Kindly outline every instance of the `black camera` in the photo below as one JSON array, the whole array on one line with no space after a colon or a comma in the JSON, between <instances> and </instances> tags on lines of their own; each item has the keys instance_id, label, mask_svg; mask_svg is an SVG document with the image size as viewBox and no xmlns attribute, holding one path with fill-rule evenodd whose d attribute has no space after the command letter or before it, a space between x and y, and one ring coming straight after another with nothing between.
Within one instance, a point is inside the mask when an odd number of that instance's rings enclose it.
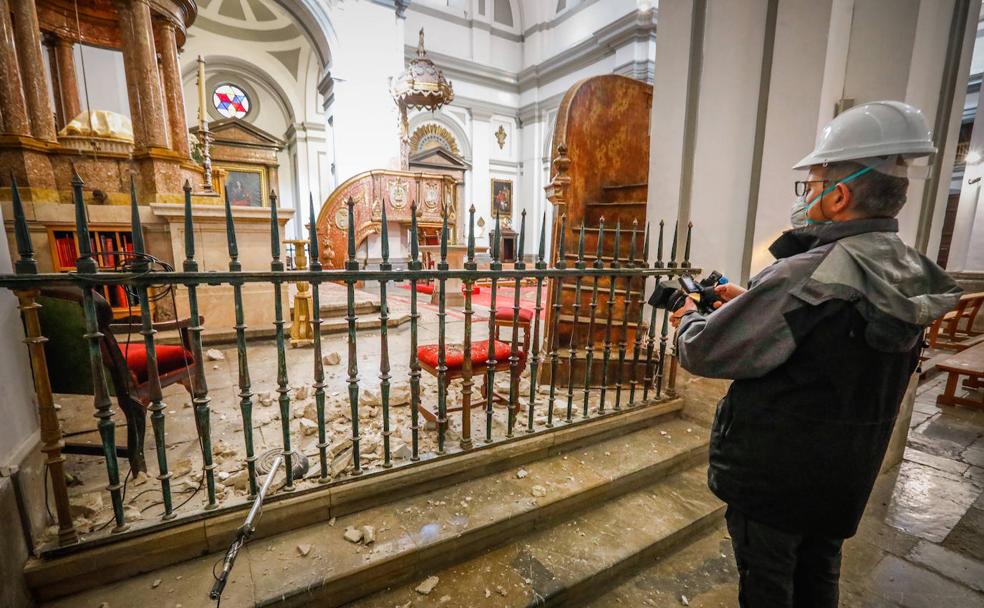
<instances>
[{"instance_id":1,"label":"black camera","mask_svg":"<svg viewBox=\"0 0 984 608\"><path fill-rule=\"evenodd\" d=\"M729 281L720 272L714 271L697 283L691 275L684 275L678 278L679 288L669 284L657 283L655 290L649 300L649 305L673 312L683 306L686 298L691 298L697 306L698 311L705 314L713 311L715 302L721 301L714 288L720 285L725 284Z\"/></svg>"}]
</instances>

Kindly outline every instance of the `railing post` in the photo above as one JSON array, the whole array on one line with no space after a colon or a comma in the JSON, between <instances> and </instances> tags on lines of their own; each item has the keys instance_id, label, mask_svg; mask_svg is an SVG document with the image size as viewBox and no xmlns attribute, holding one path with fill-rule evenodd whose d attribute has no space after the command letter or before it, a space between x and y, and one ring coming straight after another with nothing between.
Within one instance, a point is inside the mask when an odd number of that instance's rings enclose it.
<instances>
[{"instance_id":1,"label":"railing post","mask_svg":"<svg viewBox=\"0 0 984 608\"><path fill-rule=\"evenodd\" d=\"M510 364L510 388L507 421L507 437L513 437L513 430L516 420L516 412L519 406L518 399L518 384L520 372L518 345L520 297L522 278L517 276L514 286L513 321L511 348L509 360ZM525 237L526 209L521 212L521 225L519 233L519 241L514 262L514 269L518 271L525 269L524 254Z\"/></svg>"},{"instance_id":2,"label":"railing post","mask_svg":"<svg viewBox=\"0 0 984 608\"><path fill-rule=\"evenodd\" d=\"M574 377L574 370L577 358L576 345L576 333L579 316L582 282L582 277L579 272L575 278L575 295L573 303L573 316L571 328L568 361L568 382L566 416L566 422L571 423L573 419ZM584 270L586 266L584 258L585 232L585 224L582 218L579 236L577 260L574 267L579 270Z\"/></svg>"},{"instance_id":3,"label":"railing post","mask_svg":"<svg viewBox=\"0 0 984 608\"><path fill-rule=\"evenodd\" d=\"M488 328L489 333L487 342L486 375L485 385L486 391L486 430L485 443L492 443L493 406L494 400L494 375L497 362L495 358L495 319L497 304L497 277L493 275L490 282L490 304ZM501 237L499 212L496 210L495 224L493 233L492 258L489 269L496 273L502 270L502 265L499 258Z\"/></svg>"},{"instance_id":4,"label":"railing post","mask_svg":"<svg viewBox=\"0 0 984 608\"><path fill-rule=\"evenodd\" d=\"M636 328L632 359L629 403L631 407L636 401L636 390L638 383L638 368L642 347L644 315L646 302L645 297L645 277L643 276L641 281L636 280L640 285L640 296L638 304L638 314L636 318ZM635 267L644 269L648 267L649 245L649 226L647 222L645 230L642 259ZM638 229L638 221L633 220L633 231ZM634 279L629 279L630 288Z\"/></svg>"},{"instance_id":5,"label":"railing post","mask_svg":"<svg viewBox=\"0 0 984 608\"><path fill-rule=\"evenodd\" d=\"M657 364L656 379L656 392L657 398L661 397L664 380L666 372L665 366L668 334L668 320L670 315L665 311L663 311L661 328L659 342L659 358ZM675 261L677 252L677 235L679 223L678 220L675 224L672 242L670 250L670 261L667 265L668 268L674 269L678 266ZM670 390L667 390L669 397L675 396L675 390L672 395Z\"/></svg>"},{"instance_id":6,"label":"railing post","mask_svg":"<svg viewBox=\"0 0 984 608\"><path fill-rule=\"evenodd\" d=\"M247 327L245 323L242 281L232 281L235 313L235 326L237 350L239 399L243 427L247 469L250 497L256 496L258 490L256 474L252 421L252 393L245 334ZM225 192L225 212L228 254L230 259L228 268L232 272L240 272L242 268L238 255L237 239L229 195Z\"/></svg>"},{"instance_id":7,"label":"railing post","mask_svg":"<svg viewBox=\"0 0 984 608\"><path fill-rule=\"evenodd\" d=\"M460 441L460 446L464 451L473 447L471 435L471 406L473 385L472 344L472 320L474 312L472 303L474 282L470 277L465 279L464 328L463 358L462 369L463 380L462 391L462 433ZM475 208L472 204L469 209L469 219L467 243L467 256L463 269L472 272L477 271L477 264L475 260L475 247L474 220Z\"/></svg>"},{"instance_id":8,"label":"railing post","mask_svg":"<svg viewBox=\"0 0 984 608\"><path fill-rule=\"evenodd\" d=\"M612 331L613 317L612 313L616 296L616 275L609 276L608 311L605 327L605 333L603 351L603 376L600 394L599 413L604 413L606 408L607 388L612 346ZM621 230L620 221L616 224L614 255L611 268L617 270L620 264L619 260L621 244Z\"/></svg>"},{"instance_id":9,"label":"railing post","mask_svg":"<svg viewBox=\"0 0 984 608\"><path fill-rule=\"evenodd\" d=\"M624 282L625 294L623 298L623 304L620 335L618 345L618 365L617 370L614 411L621 411L621 401L625 368L625 361L627 349L628 315L631 302L631 278L626 278ZM635 225L630 240L630 250L627 265L631 269L635 263L637 241Z\"/></svg>"},{"instance_id":10,"label":"railing post","mask_svg":"<svg viewBox=\"0 0 984 608\"><path fill-rule=\"evenodd\" d=\"M446 345L446 274L449 268L447 260L448 232L448 224L447 209L442 215L442 225L440 243L440 259L437 265L439 302L438 317L438 362L437 366L438 406L437 422L438 432L438 454L445 454L445 442L448 422L447 415L447 378Z\"/></svg>"},{"instance_id":11,"label":"railing post","mask_svg":"<svg viewBox=\"0 0 984 608\"><path fill-rule=\"evenodd\" d=\"M103 335L99 330L93 283L86 283L82 291L86 330L84 337L88 343L90 370L93 383L97 423L107 470L109 484L107 488L110 492L116 525L112 532L122 532L128 527L125 521L122 499L119 467L116 451L115 426L102 354L101 344ZM90 275L98 273L98 265L93 256L88 228L85 204L82 193L83 181L74 168L71 183L74 200L79 249L79 258L76 263L76 268L79 275ZM143 446L128 446L131 451L139 450Z\"/></svg>"},{"instance_id":12,"label":"railing post","mask_svg":"<svg viewBox=\"0 0 984 608\"><path fill-rule=\"evenodd\" d=\"M590 306L589 320L586 344L585 371L583 386L583 417L587 418L589 414L589 400L593 361L595 348L594 339L594 330L597 317L598 295L600 276L596 275L593 280L593 285ZM604 229L605 228L604 217L600 217L598 239L595 260L593 264L593 269L600 270L604 268L603 253ZM616 232L616 250L615 255L617 259L618 236L621 228L617 227ZM604 399L604 387L600 394Z\"/></svg>"},{"instance_id":13,"label":"railing post","mask_svg":"<svg viewBox=\"0 0 984 608\"><path fill-rule=\"evenodd\" d=\"M534 413L537 385L537 379L540 351L540 318L543 308L541 302L543 282L543 277L538 276L536 280L536 296L533 323L533 336L528 355L530 364L530 394L528 406L528 420L527 433L534 433ZM534 266L536 270L544 270L548 267L545 261L546 213L545 211L542 218L537 258Z\"/></svg>"},{"instance_id":14,"label":"railing post","mask_svg":"<svg viewBox=\"0 0 984 608\"><path fill-rule=\"evenodd\" d=\"M286 477L283 489L287 491L293 491L293 459L290 432L291 413L290 409L291 403L286 358L286 351L282 294L282 282L279 278L273 280L274 289L275 335L277 351L277 382L278 402L281 420L282 439L285 473ZM272 190L270 194L271 214L271 271L278 273L285 271L284 263L280 258L280 232L278 214L278 202L276 192Z\"/></svg>"},{"instance_id":15,"label":"railing post","mask_svg":"<svg viewBox=\"0 0 984 608\"><path fill-rule=\"evenodd\" d=\"M47 340L42 334L38 312L41 307L37 302L39 289L15 289L25 329L25 342L29 354L38 406L42 446L41 450L45 455L45 463L51 479L58 529L58 541L61 546L77 543L79 536L72 519L64 470L65 459L61 452L64 447L63 435L54 402L44 349L44 345ZM11 189L13 208L14 230L19 259L15 262L15 272L20 275L37 274L37 266L24 211L15 179L11 172Z\"/></svg>"},{"instance_id":16,"label":"railing post","mask_svg":"<svg viewBox=\"0 0 984 608\"><path fill-rule=\"evenodd\" d=\"M655 328L657 317L657 307L651 306L650 321L648 329L646 351L646 366L644 379L643 396L643 401L648 400L649 388L654 387L655 377L654 353L655 347ZM653 268L660 269L664 268L663 259L664 221L660 219L657 246L657 253ZM655 277L656 284L654 288L658 288L660 282L663 278L659 276Z\"/></svg>"},{"instance_id":17,"label":"railing post","mask_svg":"<svg viewBox=\"0 0 984 608\"><path fill-rule=\"evenodd\" d=\"M320 468L319 483L325 483L330 481L330 472L327 456L328 445L325 424L325 398L324 365L322 351L322 321L320 315L320 280L314 280L312 284L312 303L314 351L314 391L318 432L318 445ZM316 226L316 218L313 200L313 194L309 194L309 244L311 259L310 266L311 272L320 273L323 269L320 260Z\"/></svg>"},{"instance_id":18,"label":"railing post","mask_svg":"<svg viewBox=\"0 0 984 608\"><path fill-rule=\"evenodd\" d=\"M381 402L383 421L383 428L382 435L383 439L384 457L383 467L387 468L392 466L390 440L390 391L391 369L389 353L388 338L389 308L387 298L387 280L383 279L379 282L380 292L380 346L381 350L379 372ZM378 269L388 272L392 270L392 265L389 261L388 223L385 203L383 204L381 214L381 262Z\"/></svg>"},{"instance_id":19,"label":"railing post","mask_svg":"<svg viewBox=\"0 0 984 608\"><path fill-rule=\"evenodd\" d=\"M204 509L209 510L217 508L213 459L211 443L209 402L201 335L203 331L199 311L197 293L197 284L192 283L187 285L191 323L190 327L192 355L196 364L192 385L194 415L203 458L203 469L206 482L208 503ZM192 211L190 182L186 181L184 187L185 216L184 221L186 258L183 263L183 271L188 272L198 272L199 268L195 257L194 229Z\"/></svg>"},{"instance_id":20,"label":"railing post","mask_svg":"<svg viewBox=\"0 0 984 608\"><path fill-rule=\"evenodd\" d=\"M559 320L562 300L561 293L563 286L563 276L558 276L554 281L552 312L550 355L550 384L548 402L547 428L553 427L553 419L556 397L557 375L559 360ZM562 214L558 240L558 248L556 260L554 267L558 270L566 269L566 240L565 236L566 230L566 214Z\"/></svg>"},{"instance_id":21,"label":"railing post","mask_svg":"<svg viewBox=\"0 0 984 608\"><path fill-rule=\"evenodd\" d=\"M359 411L358 407L359 397L356 326L357 317L355 310L355 280L349 278L346 282L347 290L347 314L346 318L348 327L348 390L351 410L352 426L352 439L353 475L359 475L363 472L361 467L360 456ZM354 206L356 202L350 196L347 202L348 217L347 230L348 253L344 268L349 271L359 271L360 265L356 258Z\"/></svg>"},{"instance_id":22,"label":"railing post","mask_svg":"<svg viewBox=\"0 0 984 608\"><path fill-rule=\"evenodd\" d=\"M151 413L151 422L154 435L159 471L158 480L160 481L164 511L162 519L167 520L174 518L170 485L171 474L169 473L166 449L165 417L164 412L166 407L162 400L162 391L157 360L155 342L156 331L153 326L147 285L141 284L136 287L141 313L141 333L144 337L149 405L148 409ZM133 179L131 176L130 190L131 202L131 226L134 257L132 264L133 272L140 274L148 272L150 268L146 255L138 204Z\"/></svg>"},{"instance_id":23,"label":"railing post","mask_svg":"<svg viewBox=\"0 0 984 608\"><path fill-rule=\"evenodd\" d=\"M411 418L411 435L412 439L411 460L415 461L419 460L419 427L420 384L421 370L418 354L418 329L419 319L417 285L419 281L413 277L410 281L411 301L410 356ZM408 266L410 271L419 271L422 266L419 255L419 238L417 224L417 206L415 200L410 205L411 214L410 259Z\"/></svg>"}]
</instances>

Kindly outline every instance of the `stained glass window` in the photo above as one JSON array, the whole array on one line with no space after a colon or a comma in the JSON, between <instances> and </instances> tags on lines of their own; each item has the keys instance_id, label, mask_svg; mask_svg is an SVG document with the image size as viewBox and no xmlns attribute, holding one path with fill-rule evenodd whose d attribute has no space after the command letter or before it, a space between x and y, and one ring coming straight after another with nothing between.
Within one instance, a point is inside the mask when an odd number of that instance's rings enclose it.
<instances>
[{"instance_id":1,"label":"stained glass window","mask_svg":"<svg viewBox=\"0 0 984 608\"><path fill-rule=\"evenodd\" d=\"M215 108L223 117L230 118L243 118L249 113L251 105L250 99L243 89L235 85L226 83L216 87L213 93L213 103Z\"/></svg>"}]
</instances>

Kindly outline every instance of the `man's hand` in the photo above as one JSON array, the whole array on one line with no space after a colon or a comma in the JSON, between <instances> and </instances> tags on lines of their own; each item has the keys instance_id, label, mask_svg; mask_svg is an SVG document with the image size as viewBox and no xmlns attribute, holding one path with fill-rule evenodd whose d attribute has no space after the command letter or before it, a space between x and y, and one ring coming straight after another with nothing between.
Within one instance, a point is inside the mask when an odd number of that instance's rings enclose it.
<instances>
[{"instance_id":1,"label":"man's hand","mask_svg":"<svg viewBox=\"0 0 984 608\"><path fill-rule=\"evenodd\" d=\"M716 309L721 307L725 303L739 296L747 291L747 290L734 283L728 283L716 286L714 289L715 293L721 300L713 303L713 308Z\"/></svg>"},{"instance_id":2,"label":"man's hand","mask_svg":"<svg viewBox=\"0 0 984 608\"><path fill-rule=\"evenodd\" d=\"M690 297L686 297L682 306L671 314L669 321L673 327L677 328L683 316L689 312L697 311L697 307L694 301Z\"/></svg>"}]
</instances>

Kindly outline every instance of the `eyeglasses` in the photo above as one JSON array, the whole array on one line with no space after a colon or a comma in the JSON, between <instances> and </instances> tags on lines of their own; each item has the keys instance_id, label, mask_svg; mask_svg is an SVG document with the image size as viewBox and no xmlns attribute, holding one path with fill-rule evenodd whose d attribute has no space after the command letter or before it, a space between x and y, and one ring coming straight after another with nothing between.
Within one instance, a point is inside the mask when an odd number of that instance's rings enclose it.
<instances>
[{"instance_id":1,"label":"eyeglasses","mask_svg":"<svg viewBox=\"0 0 984 608\"><path fill-rule=\"evenodd\" d=\"M811 186L810 185L814 183L819 183L824 184L830 181L825 179L819 179L817 180L803 180L794 182L794 189L796 196L802 196L806 195L809 191Z\"/></svg>"}]
</instances>

